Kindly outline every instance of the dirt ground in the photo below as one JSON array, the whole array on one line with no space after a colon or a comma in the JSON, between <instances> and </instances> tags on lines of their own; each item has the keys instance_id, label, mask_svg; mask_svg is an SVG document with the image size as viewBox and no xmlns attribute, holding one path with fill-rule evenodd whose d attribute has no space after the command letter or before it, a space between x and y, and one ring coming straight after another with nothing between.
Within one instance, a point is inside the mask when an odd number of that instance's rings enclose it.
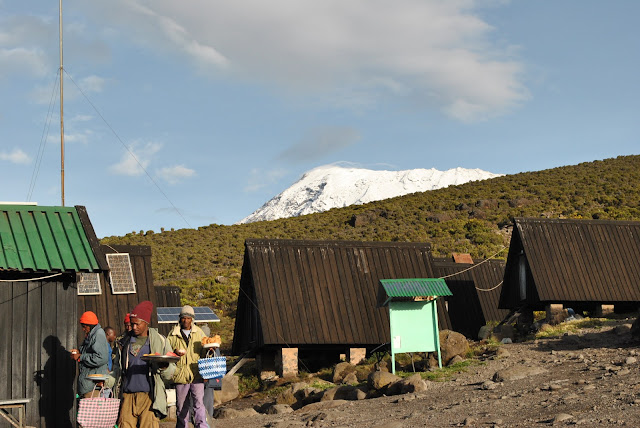
<instances>
[{"instance_id":1,"label":"dirt ground","mask_svg":"<svg viewBox=\"0 0 640 428\"><path fill-rule=\"evenodd\" d=\"M640 427L640 342L632 338L629 329L633 319L612 321L600 329L584 329L555 338L501 345L499 355L487 357L447 382L429 382L428 392L392 396L356 401L327 401L304 407L291 413L216 420L215 426L222 428L313 426L318 427L438 427L461 426L484 427L528 427L578 425L587 427L614 426ZM235 409L254 407L256 401L239 399L226 405ZM496 373L502 374L504 380L494 377Z\"/></svg>"}]
</instances>

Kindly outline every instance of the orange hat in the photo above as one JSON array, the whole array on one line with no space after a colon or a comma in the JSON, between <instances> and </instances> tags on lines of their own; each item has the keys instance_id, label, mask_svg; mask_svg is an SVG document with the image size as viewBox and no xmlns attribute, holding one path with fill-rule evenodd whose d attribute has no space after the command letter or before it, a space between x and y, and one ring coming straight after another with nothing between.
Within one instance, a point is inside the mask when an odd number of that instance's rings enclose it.
<instances>
[{"instance_id":1,"label":"orange hat","mask_svg":"<svg viewBox=\"0 0 640 428\"><path fill-rule=\"evenodd\" d=\"M82 315L78 321L82 324L93 325L97 325L99 322L97 316L94 312L90 311L85 311Z\"/></svg>"},{"instance_id":2,"label":"orange hat","mask_svg":"<svg viewBox=\"0 0 640 428\"><path fill-rule=\"evenodd\" d=\"M130 323L130 313L127 313L125 317L124 318L124 323Z\"/></svg>"}]
</instances>

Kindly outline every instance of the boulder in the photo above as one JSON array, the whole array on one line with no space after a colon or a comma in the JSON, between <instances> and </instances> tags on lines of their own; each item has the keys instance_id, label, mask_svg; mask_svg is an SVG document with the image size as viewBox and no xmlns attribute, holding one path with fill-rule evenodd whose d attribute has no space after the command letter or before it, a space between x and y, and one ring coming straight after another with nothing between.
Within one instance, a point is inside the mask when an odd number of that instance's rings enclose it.
<instances>
[{"instance_id":1,"label":"boulder","mask_svg":"<svg viewBox=\"0 0 640 428\"><path fill-rule=\"evenodd\" d=\"M266 411L267 414L285 414L293 412L293 410L290 405L282 404L273 404L267 408Z\"/></svg>"},{"instance_id":2,"label":"boulder","mask_svg":"<svg viewBox=\"0 0 640 428\"><path fill-rule=\"evenodd\" d=\"M389 385L387 392L388 395L394 395L411 393L427 391L429 385L422 379L421 375L417 373L408 377L397 381Z\"/></svg>"},{"instance_id":3,"label":"boulder","mask_svg":"<svg viewBox=\"0 0 640 428\"><path fill-rule=\"evenodd\" d=\"M325 390L320 401L341 400L352 400L355 394L357 388L352 386L339 386Z\"/></svg>"},{"instance_id":4,"label":"boulder","mask_svg":"<svg viewBox=\"0 0 640 428\"><path fill-rule=\"evenodd\" d=\"M214 390L214 404L216 407L223 403L230 401L238 397L239 393L239 388L238 377L234 375L223 377L222 382L221 390Z\"/></svg>"},{"instance_id":5,"label":"boulder","mask_svg":"<svg viewBox=\"0 0 640 428\"><path fill-rule=\"evenodd\" d=\"M452 358L451 358L447 364L447 366L451 366L453 365L464 361L464 357L463 359L460 355L456 355Z\"/></svg>"},{"instance_id":6,"label":"boulder","mask_svg":"<svg viewBox=\"0 0 640 428\"><path fill-rule=\"evenodd\" d=\"M244 418L259 415L253 408L247 408L242 410L238 410L229 408L223 408L216 408L214 411L214 415L215 419L227 419Z\"/></svg>"},{"instance_id":7,"label":"boulder","mask_svg":"<svg viewBox=\"0 0 640 428\"><path fill-rule=\"evenodd\" d=\"M493 328L487 325L483 325L480 329L478 333L478 339L480 340L484 340L488 339L491 336Z\"/></svg>"},{"instance_id":8,"label":"boulder","mask_svg":"<svg viewBox=\"0 0 640 428\"><path fill-rule=\"evenodd\" d=\"M355 372L351 372L346 375L342 381L343 384L351 385L356 384L360 383L359 382L358 378Z\"/></svg>"},{"instance_id":9,"label":"boulder","mask_svg":"<svg viewBox=\"0 0 640 428\"><path fill-rule=\"evenodd\" d=\"M493 379L494 382L502 382L506 381L523 379L527 377L545 373L547 370L541 367L535 366L520 365L516 365L499 371L494 374Z\"/></svg>"},{"instance_id":10,"label":"boulder","mask_svg":"<svg viewBox=\"0 0 640 428\"><path fill-rule=\"evenodd\" d=\"M368 386L373 389L379 390L394 382L395 382L401 379L392 373L381 371L377 371L371 373L368 378Z\"/></svg>"},{"instance_id":11,"label":"boulder","mask_svg":"<svg viewBox=\"0 0 640 428\"><path fill-rule=\"evenodd\" d=\"M443 330L439 332L441 356L442 362L446 365L455 355L465 356L469 349L469 345L465 336L459 333L449 330Z\"/></svg>"},{"instance_id":12,"label":"boulder","mask_svg":"<svg viewBox=\"0 0 640 428\"><path fill-rule=\"evenodd\" d=\"M296 403L298 399L290 387L276 396L275 401L276 404L292 405Z\"/></svg>"},{"instance_id":13,"label":"boulder","mask_svg":"<svg viewBox=\"0 0 640 428\"><path fill-rule=\"evenodd\" d=\"M355 372L356 370L355 366L347 362L341 362L336 365L334 369L333 376L333 383L341 383L347 374Z\"/></svg>"}]
</instances>

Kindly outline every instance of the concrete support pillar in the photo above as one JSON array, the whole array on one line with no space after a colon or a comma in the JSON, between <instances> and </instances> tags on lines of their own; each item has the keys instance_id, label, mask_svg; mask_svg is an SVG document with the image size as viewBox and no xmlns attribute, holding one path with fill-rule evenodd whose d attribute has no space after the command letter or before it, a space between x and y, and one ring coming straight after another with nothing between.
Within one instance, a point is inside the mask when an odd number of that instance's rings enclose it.
<instances>
[{"instance_id":1,"label":"concrete support pillar","mask_svg":"<svg viewBox=\"0 0 640 428\"><path fill-rule=\"evenodd\" d=\"M553 325L558 324L564 321L563 304L547 304L545 308L546 312L546 322Z\"/></svg>"},{"instance_id":2,"label":"concrete support pillar","mask_svg":"<svg viewBox=\"0 0 640 428\"><path fill-rule=\"evenodd\" d=\"M297 376L298 372L298 348L282 348L276 352L276 370L279 376L284 377L282 378Z\"/></svg>"},{"instance_id":3,"label":"concrete support pillar","mask_svg":"<svg viewBox=\"0 0 640 428\"><path fill-rule=\"evenodd\" d=\"M595 316L598 317L604 317L613 313L614 311L614 305L607 304L603 304L601 305L597 305L595 311Z\"/></svg>"},{"instance_id":4,"label":"concrete support pillar","mask_svg":"<svg viewBox=\"0 0 640 428\"><path fill-rule=\"evenodd\" d=\"M366 348L349 348L349 360L350 364L356 365L363 361L365 359L366 355Z\"/></svg>"}]
</instances>

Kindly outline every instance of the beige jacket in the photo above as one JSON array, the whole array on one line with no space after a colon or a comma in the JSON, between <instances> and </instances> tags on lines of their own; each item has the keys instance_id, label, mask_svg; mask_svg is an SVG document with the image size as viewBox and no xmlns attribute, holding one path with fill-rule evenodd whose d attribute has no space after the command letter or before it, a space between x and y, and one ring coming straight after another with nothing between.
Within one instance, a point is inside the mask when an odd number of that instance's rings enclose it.
<instances>
[{"instance_id":1,"label":"beige jacket","mask_svg":"<svg viewBox=\"0 0 640 428\"><path fill-rule=\"evenodd\" d=\"M194 324L192 324L188 346L181 334L181 329L180 325L176 325L169 334L167 338L174 352L178 349L184 349L187 351L176 364L176 370L172 381L178 384L188 384L202 381L198 368L198 361L203 353L203 349L201 341L205 335L201 328Z\"/></svg>"}]
</instances>

